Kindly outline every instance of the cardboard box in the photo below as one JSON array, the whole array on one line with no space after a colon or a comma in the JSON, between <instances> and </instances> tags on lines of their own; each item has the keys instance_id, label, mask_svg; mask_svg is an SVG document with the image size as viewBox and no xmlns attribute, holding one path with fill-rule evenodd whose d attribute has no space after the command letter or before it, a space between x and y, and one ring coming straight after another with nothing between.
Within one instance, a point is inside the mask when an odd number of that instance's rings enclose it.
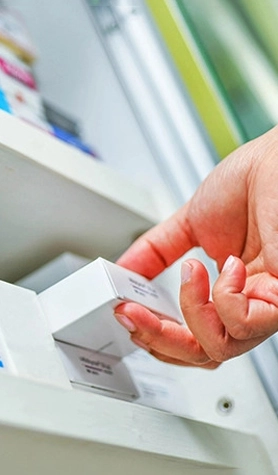
<instances>
[{"instance_id":1,"label":"cardboard box","mask_svg":"<svg viewBox=\"0 0 278 475\"><path fill-rule=\"evenodd\" d=\"M2 99L1 104L4 109L15 116L22 119L31 124L35 125L53 135L52 127L47 123L43 107L41 96L37 88L33 73L30 67L21 60L11 51L0 43L0 87L5 99L5 103Z\"/></svg>"},{"instance_id":2,"label":"cardboard box","mask_svg":"<svg viewBox=\"0 0 278 475\"><path fill-rule=\"evenodd\" d=\"M121 359L108 355L84 348L61 342L56 342L56 347L63 363L72 386L76 389L89 391L106 396L130 401L134 401L139 397L139 393L129 370Z\"/></svg>"},{"instance_id":3,"label":"cardboard box","mask_svg":"<svg viewBox=\"0 0 278 475\"><path fill-rule=\"evenodd\" d=\"M13 10L4 7L0 7L0 43L5 45L19 57L25 62L30 64L33 63L37 56L37 51L22 18L17 11Z\"/></svg>"},{"instance_id":4,"label":"cardboard box","mask_svg":"<svg viewBox=\"0 0 278 475\"><path fill-rule=\"evenodd\" d=\"M161 318L174 320L182 323L182 318L178 307L173 301L166 290L145 278L137 274L101 258L97 259L41 293L38 296L42 307L48 319L51 331L55 339L95 351L121 358L138 348L130 340L128 332L116 320L113 314L116 306L123 302L131 301L139 303L149 308Z\"/></svg>"}]
</instances>

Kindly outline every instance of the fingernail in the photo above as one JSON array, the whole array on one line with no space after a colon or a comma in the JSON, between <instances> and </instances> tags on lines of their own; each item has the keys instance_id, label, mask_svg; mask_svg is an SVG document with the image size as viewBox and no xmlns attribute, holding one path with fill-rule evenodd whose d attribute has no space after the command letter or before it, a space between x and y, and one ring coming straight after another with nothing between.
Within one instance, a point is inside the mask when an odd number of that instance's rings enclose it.
<instances>
[{"instance_id":1,"label":"fingernail","mask_svg":"<svg viewBox=\"0 0 278 475\"><path fill-rule=\"evenodd\" d=\"M224 271L229 272L233 268L235 261L235 259L233 255L230 255L225 262L222 269L222 273Z\"/></svg>"},{"instance_id":2,"label":"fingernail","mask_svg":"<svg viewBox=\"0 0 278 475\"><path fill-rule=\"evenodd\" d=\"M192 274L192 267L189 263L185 262L183 262L181 266L181 283L183 284L187 283L190 279Z\"/></svg>"},{"instance_id":3,"label":"fingernail","mask_svg":"<svg viewBox=\"0 0 278 475\"><path fill-rule=\"evenodd\" d=\"M121 314L117 314L116 312L115 317L121 325L125 327L129 332L134 332L136 331L136 327L132 320L131 320L126 316Z\"/></svg>"},{"instance_id":4,"label":"fingernail","mask_svg":"<svg viewBox=\"0 0 278 475\"><path fill-rule=\"evenodd\" d=\"M139 347L149 352L150 350L150 349L146 344L135 338L132 338L132 342L138 346Z\"/></svg>"}]
</instances>

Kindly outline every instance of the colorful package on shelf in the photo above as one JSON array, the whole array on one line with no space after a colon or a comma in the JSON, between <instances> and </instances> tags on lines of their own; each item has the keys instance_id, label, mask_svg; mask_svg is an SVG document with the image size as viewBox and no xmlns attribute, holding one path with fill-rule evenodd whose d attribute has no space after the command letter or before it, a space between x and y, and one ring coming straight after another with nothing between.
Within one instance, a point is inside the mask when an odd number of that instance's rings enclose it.
<instances>
[{"instance_id":1,"label":"colorful package on shelf","mask_svg":"<svg viewBox=\"0 0 278 475\"><path fill-rule=\"evenodd\" d=\"M30 67L17 57L14 53L4 46L0 44L0 88L2 92L2 99L0 102L0 108L48 132L51 132L51 128L47 122L44 113L41 96L37 88L35 80Z\"/></svg>"},{"instance_id":2,"label":"colorful package on shelf","mask_svg":"<svg viewBox=\"0 0 278 475\"><path fill-rule=\"evenodd\" d=\"M100 158L92 146L83 141L81 134L80 126L77 120L66 113L60 109L45 101L43 101L44 109L46 118L49 124L51 125L53 134L56 137L65 142L98 159Z\"/></svg>"},{"instance_id":3,"label":"colorful package on shelf","mask_svg":"<svg viewBox=\"0 0 278 475\"><path fill-rule=\"evenodd\" d=\"M73 121L69 121L67 117L52 108L50 112L46 107L38 90L31 66L36 57L35 49L23 24L17 14L4 8L0 8L0 108L53 135L59 139L77 148L95 158L100 158L94 149L88 144L83 141L79 134L78 126ZM46 112L51 113L51 120L48 119ZM60 122L56 123L59 114ZM67 129L70 123L73 128Z\"/></svg>"},{"instance_id":4,"label":"colorful package on shelf","mask_svg":"<svg viewBox=\"0 0 278 475\"><path fill-rule=\"evenodd\" d=\"M52 130L53 135L63 141L73 146L90 155L95 158L99 159L98 155L91 146L83 142L79 137L75 136L55 125L51 124Z\"/></svg>"},{"instance_id":5,"label":"colorful package on shelf","mask_svg":"<svg viewBox=\"0 0 278 475\"><path fill-rule=\"evenodd\" d=\"M0 109L5 111L11 113L11 110L5 94L3 90L1 88L0 90Z\"/></svg>"},{"instance_id":6,"label":"colorful package on shelf","mask_svg":"<svg viewBox=\"0 0 278 475\"><path fill-rule=\"evenodd\" d=\"M36 58L37 52L34 46L23 21L19 14L13 11L6 8L0 8L0 43L4 44L26 63L31 64Z\"/></svg>"},{"instance_id":7,"label":"colorful package on shelf","mask_svg":"<svg viewBox=\"0 0 278 475\"><path fill-rule=\"evenodd\" d=\"M71 116L63 111L55 105L52 104L44 99L43 98L43 103L45 115L47 120L51 125L56 126L72 135L76 137L81 138L81 130L79 122L76 118Z\"/></svg>"}]
</instances>

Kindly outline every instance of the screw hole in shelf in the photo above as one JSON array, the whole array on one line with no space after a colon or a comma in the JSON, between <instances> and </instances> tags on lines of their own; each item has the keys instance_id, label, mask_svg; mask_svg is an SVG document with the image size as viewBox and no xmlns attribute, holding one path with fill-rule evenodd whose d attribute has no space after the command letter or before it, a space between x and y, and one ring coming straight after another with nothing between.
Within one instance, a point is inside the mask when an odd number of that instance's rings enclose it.
<instances>
[{"instance_id":1,"label":"screw hole in shelf","mask_svg":"<svg viewBox=\"0 0 278 475\"><path fill-rule=\"evenodd\" d=\"M218 411L223 414L230 414L234 408L234 403L231 399L227 397L223 397L218 401L217 406Z\"/></svg>"}]
</instances>

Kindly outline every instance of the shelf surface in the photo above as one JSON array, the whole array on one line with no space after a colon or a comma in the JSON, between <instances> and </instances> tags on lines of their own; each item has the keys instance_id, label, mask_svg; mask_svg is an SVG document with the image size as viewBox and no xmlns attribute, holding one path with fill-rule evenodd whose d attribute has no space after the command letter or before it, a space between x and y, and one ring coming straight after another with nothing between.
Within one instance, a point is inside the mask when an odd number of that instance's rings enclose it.
<instances>
[{"instance_id":1,"label":"shelf surface","mask_svg":"<svg viewBox=\"0 0 278 475\"><path fill-rule=\"evenodd\" d=\"M250 435L183 418L152 409L76 390L66 390L6 375L0 375L1 390L0 395L0 444L1 466L6 473L16 473L19 468L22 475L56 473L60 475L74 473L82 466L82 473L111 473L126 475L130 473L131 465L134 474L189 475L194 471L196 475L233 473L239 475L274 474L272 470L263 447L258 439Z\"/></svg>"},{"instance_id":2,"label":"shelf surface","mask_svg":"<svg viewBox=\"0 0 278 475\"><path fill-rule=\"evenodd\" d=\"M129 246L136 237L157 222L158 212L155 199L150 191L139 187L102 163L95 160L76 149L0 110L0 217L1 221L0 240L0 279L13 282L65 251L69 251L93 259L99 256L112 259Z\"/></svg>"}]
</instances>

